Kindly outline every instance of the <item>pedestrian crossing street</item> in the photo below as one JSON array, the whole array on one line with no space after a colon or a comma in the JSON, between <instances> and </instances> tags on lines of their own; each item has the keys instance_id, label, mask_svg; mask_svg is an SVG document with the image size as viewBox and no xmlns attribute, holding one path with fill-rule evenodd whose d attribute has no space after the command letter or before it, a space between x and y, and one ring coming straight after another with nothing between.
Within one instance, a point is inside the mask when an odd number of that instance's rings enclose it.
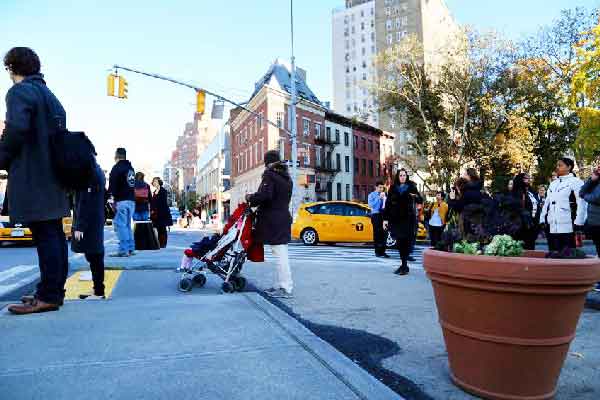
<instances>
[{"instance_id":1,"label":"pedestrian crossing street","mask_svg":"<svg viewBox=\"0 0 600 400\"><path fill-rule=\"evenodd\" d=\"M400 264L400 258L397 250L388 248L387 253L391 258L379 258L375 257L373 248L347 245L338 245L334 246L328 245L306 246L301 243L290 243L289 248L289 258L291 263L300 262L319 262L342 263L364 263L388 265L394 265L396 266ZM415 262L410 262L409 265L414 266L422 266L423 252L428 247L423 245L416 245L414 251L411 256L415 258ZM265 251L265 261L272 262L276 260L267 245Z\"/></svg>"}]
</instances>

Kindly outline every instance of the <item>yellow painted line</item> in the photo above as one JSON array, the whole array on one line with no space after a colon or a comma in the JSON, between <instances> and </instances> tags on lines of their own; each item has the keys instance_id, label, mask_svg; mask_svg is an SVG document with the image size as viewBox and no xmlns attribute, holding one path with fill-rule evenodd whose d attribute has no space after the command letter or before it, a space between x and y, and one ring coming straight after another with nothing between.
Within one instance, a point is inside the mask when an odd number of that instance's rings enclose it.
<instances>
[{"instance_id":1,"label":"yellow painted line","mask_svg":"<svg viewBox=\"0 0 600 400\"><path fill-rule=\"evenodd\" d=\"M90 280L80 281L81 272L90 273L89 271L78 271L67 279L65 286L66 291L65 300L79 300L79 294L93 293L93 282ZM105 294L106 298L109 298L115 286L121 275L122 270L105 270L104 282L105 288Z\"/></svg>"}]
</instances>

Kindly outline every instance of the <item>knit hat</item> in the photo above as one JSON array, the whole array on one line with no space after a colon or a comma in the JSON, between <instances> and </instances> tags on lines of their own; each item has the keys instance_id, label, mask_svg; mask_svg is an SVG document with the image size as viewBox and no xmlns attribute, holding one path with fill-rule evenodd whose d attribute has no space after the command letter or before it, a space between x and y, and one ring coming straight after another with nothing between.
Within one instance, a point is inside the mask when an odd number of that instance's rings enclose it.
<instances>
[{"instance_id":1,"label":"knit hat","mask_svg":"<svg viewBox=\"0 0 600 400\"><path fill-rule=\"evenodd\" d=\"M266 152L264 156L264 161L266 167L270 164L275 163L281 161L279 151L277 150L270 150Z\"/></svg>"},{"instance_id":2,"label":"knit hat","mask_svg":"<svg viewBox=\"0 0 600 400\"><path fill-rule=\"evenodd\" d=\"M572 173L575 166L575 165L574 161L570 158L564 157L560 159L560 160L568 166L570 170Z\"/></svg>"}]
</instances>

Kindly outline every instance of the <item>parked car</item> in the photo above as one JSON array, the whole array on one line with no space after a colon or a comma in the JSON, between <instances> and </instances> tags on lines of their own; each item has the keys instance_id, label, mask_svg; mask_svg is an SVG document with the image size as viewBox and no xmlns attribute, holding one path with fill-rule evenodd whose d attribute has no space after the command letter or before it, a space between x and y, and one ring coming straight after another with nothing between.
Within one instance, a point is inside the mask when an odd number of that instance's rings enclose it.
<instances>
[{"instance_id":1,"label":"parked car","mask_svg":"<svg viewBox=\"0 0 600 400\"><path fill-rule=\"evenodd\" d=\"M33 244L33 237L30 229L20 224L11 224L8 216L0 216L0 243L7 243L11 242L16 243L20 242L23 243L29 243ZM68 240L70 240L72 235L72 217L66 217L62 219L63 226L63 230Z\"/></svg>"},{"instance_id":2,"label":"parked car","mask_svg":"<svg viewBox=\"0 0 600 400\"><path fill-rule=\"evenodd\" d=\"M329 243L349 243L353 242L362 243L372 242L373 236L372 224L369 216L370 210L368 206L360 203L344 201L325 201L327 202L308 203L301 205L292 225L292 238L302 240L305 245L315 245L320 242ZM419 222L419 227L417 237L421 239L425 238L427 234L424 225ZM387 245L391 247L395 246L395 240L388 234Z\"/></svg>"}]
</instances>

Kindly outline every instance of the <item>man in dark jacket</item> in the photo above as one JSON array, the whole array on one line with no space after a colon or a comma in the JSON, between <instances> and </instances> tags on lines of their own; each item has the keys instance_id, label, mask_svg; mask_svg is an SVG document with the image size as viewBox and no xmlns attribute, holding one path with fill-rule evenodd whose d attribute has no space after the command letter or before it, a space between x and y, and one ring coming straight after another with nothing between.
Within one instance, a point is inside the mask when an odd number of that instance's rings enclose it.
<instances>
[{"instance_id":1,"label":"man in dark jacket","mask_svg":"<svg viewBox=\"0 0 600 400\"><path fill-rule=\"evenodd\" d=\"M64 286L68 273L68 249L62 225L62 218L70 214L66 191L59 183L51 163L49 137L57 130L49 121L66 125L66 114L61 104L47 87L40 71L40 60L33 50L23 47L17 47L10 50L4 58L4 64L14 84L9 90L6 96L6 118L5 129L0 141L0 168L10 171L7 191L9 214L12 222L26 225L31 229L38 253L40 272L40 279L35 296L23 298L23 304L9 306L9 311L15 314L26 314L58 310L64 299ZM51 112L53 118L48 118Z\"/></svg>"},{"instance_id":2,"label":"man in dark jacket","mask_svg":"<svg viewBox=\"0 0 600 400\"><path fill-rule=\"evenodd\" d=\"M117 148L115 155L115 165L110 172L109 181L109 186L108 193L113 196L115 207L115 216L113 220L113 226L119 240L119 252L110 255L110 257L127 257L135 254L135 245L131 223L135 208L135 194L134 190L135 182L135 173L131 163L127 160L125 148Z\"/></svg>"},{"instance_id":3,"label":"man in dark jacket","mask_svg":"<svg viewBox=\"0 0 600 400\"><path fill-rule=\"evenodd\" d=\"M77 191L75 195L72 248L73 252L78 253L83 253L90 266L93 283L93 293L80 294L80 299L105 299L104 274L104 221L105 181L104 173L100 167L96 165L94 182L90 187L84 190Z\"/></svg>"},{"instance_id":4,"label":"man in dark jacket","mask_svg":"<svg viewBox=\"0 0 600 400\"><path fill-rule=\"evenodd\" d=\"M289 209L292 192L292 181L289 175L287 166L281 162L278 150L269 150L264 157L264 161L266 168L263 174L261 183L256 193L246 195L246 200L251 207L258 207L255 232L256 236L256 241L269 245L273 254L277 257L277 270L274 288L267 289L266 293L271 296L288 298L292 296L293 284L289 263L288 244L291 238L291 226L292 220Z\"/></svg>"}]
</instances>

